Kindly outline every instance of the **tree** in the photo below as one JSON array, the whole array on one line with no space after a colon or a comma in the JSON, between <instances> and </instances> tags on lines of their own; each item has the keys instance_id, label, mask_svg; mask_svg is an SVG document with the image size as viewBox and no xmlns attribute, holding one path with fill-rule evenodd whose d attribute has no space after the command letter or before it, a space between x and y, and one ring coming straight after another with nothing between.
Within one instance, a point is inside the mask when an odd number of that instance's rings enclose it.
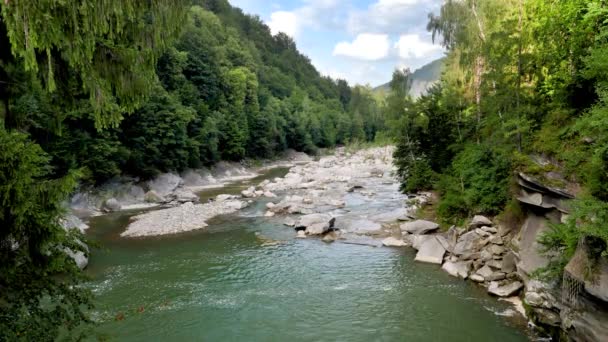
<instances>
[{"instance_id":1,"label":"tree","mask_svg":"<svg viewBox=\"0 0 608 342\"><path fill-rule=\"evenodd\" d=\"M63 177L54 176L49 163L50 159L39 146L29 141L25 134L14 132L10 133L0 128L0 206L0 272L0 340L23 340L52 341L62 328L69 330L89 321L83 309L89 302L89 292L78 285L81 278L80 272L75 263L65 252L65 248L84 251L72 232L65 231L60 223L64 210L61 203L76 186L77 172L71 172Z\"/></svg>"},{"instance_id":2,"label":"tree","mask_svg":"<svg viewBox=\"0 0 608 342\"><path fill-rule=\"evenodd\" d=\"M77 2L54 1L4 1L1 6L0 34L6 32L2 50L10 50L18 63L22 65L25 71L32 72L42 81L49 92L58 92L69 99L73 97L70 81L75 79L81 85L95 113L98 127L116 126L125 112L132 112L144 101L151 90L156 76L154 72L157 60L164 49L170 45L181 27L177 24L185 18L186 1L182 0L162 0L154 1L142 0L111 2L88 0ZM4 117L10 116L10 107ZM4 97L5 107L9 99Z\"/></svg>"}]
</instances>

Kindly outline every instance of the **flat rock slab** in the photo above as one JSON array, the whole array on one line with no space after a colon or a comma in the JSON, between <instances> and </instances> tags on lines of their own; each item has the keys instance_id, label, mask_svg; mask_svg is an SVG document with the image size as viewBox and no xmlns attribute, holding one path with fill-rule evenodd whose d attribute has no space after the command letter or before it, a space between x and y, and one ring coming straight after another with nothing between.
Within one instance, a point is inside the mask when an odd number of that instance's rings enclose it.
<instances>
[{"instance_id":1,"label":"flat rock slab","mask_svg":"<svg viewBox=\"0 0 608 342\"><path fill-rule=\"evenodd\" d=\"M400 226L401 230L407 232L411 234L426 234L434 231L440 228L438 224L430 221L422 220L415 220L417 221L407 222Z\"/></svg>"},{"instance_id":2,"label":"flat rock slab","mask_svg":"<svg viewBox=\"0 0 608 342\"><path fill-rule=\"evenodd\" d=\"M434 237L432 237L421 244L420 248L415 258L416 261L437 264L441 265L443 261L443 257L446 251L440 242Z\"/></svg>"},{"instance_id":3,"label":"flat rock slab","mask_svg":"<svg viewBox=\"0 0 608 342\"><path fill-rule=\"evenodd\" d=\"M493 225L492 221L487 218L487 217L479 215L475 215L471 221L470 226L473 227L491 226Z\"/></svg>"},{"instance_id":4,"label":"flat rock slab","mask_svg":"<svg viewBox=\"0 0 608 342\"><path fill-rule=\"evenodd\" d=\"M481 240L481 236L474 231L471 231L466 233L459 237L455 246L453 253L457 255L462 255L466 253L473 253L479 250Z\"/></svg>"},{"instance_id":5,"label":"flat rock slab","mask_svg":"<svg viewBox=\"0 0 608 342\"><path fill-rule=\"evenodd\" d=\"M383 245L389 247L400 247L407 246L407 242L406 244L403 240L392 237L385 238L382 242Z\"/></svg>"},{"instance_id":6,"label":"flat rock slab","mask_svg":"<svg viewBox=\"0 0 608 342\"><path fill-rule=\"evenodd\" d=\"M500 297L509 297L516 294L523 286L522 282L517 281L503 285L501 285L497 282L494 281L489 284L488 291L489 293Z\"/></svg>"},{"instance_id":7,"label":"flat rock slab","mask_svg":"<svg viewBox=\"0 0 608 342\"><path fill-rule=\"evenodd\" d=\"M303 227L305 228L311 226L315 224L324 223L328 223L331 219L332 217L328 214L308 214L310 215L305 215L299 218L298 222L294 225L297 227Z\"/></svg>"}]
</instances>

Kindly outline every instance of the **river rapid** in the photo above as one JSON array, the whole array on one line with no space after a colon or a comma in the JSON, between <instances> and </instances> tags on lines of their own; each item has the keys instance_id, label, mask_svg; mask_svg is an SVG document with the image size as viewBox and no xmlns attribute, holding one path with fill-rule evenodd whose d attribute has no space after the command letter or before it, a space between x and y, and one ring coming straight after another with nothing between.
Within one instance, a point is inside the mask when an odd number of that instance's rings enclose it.
<instances>
[{"instance_id":1,"label":"river rapid","mask_svg":"<svg viewBox=\"0 0 608 342\"><path fill-rule=\"evenodd\" d=\"M233 214L216 217L208 221L206 228L178 234L138 238L121 237L132 217L142 211L119 212L92 218L86 235L101 246L94 250L86 273L92 278L88 284L97 299L92 318L99 323L95 332L95 338L122 341L377 341L528 341L525 319L516 313L510 303L497 300L476 284L452 277L435 265L413 262L415 251L408 247L394 248L382 247L377 239L359 234L347 235L331 244L314 237L297 238L294 229L283 224L284 217L264 217L268 201L278 202L293 191L277 191L278 198L255 198L248 207ZM366 216L380 209L394 209L404 205L405 197L399 193L397 183L384 180L375 183L372 194L348 193L343 196L344 205L331 212L352 215L360 213ZM284 176L288 169L278 168L267 171L258 178L234 183L222 189L205 190L199 194L203 202L220 194L237 194L251 185Z\"/></svg>"}]
</instances>

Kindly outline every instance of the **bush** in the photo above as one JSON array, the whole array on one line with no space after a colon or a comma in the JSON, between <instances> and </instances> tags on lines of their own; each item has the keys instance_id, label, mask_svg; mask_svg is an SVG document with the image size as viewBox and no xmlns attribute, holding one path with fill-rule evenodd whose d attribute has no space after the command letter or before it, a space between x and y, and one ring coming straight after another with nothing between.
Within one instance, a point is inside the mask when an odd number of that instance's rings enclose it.
<instances>
[{"instance_id":1,"label":"bush","mask_svg":"<svg viewBox=\"0 0 608 342\"><path fill-rule=\"evenodd\" d=\"M508 189L511 166L510 157L503 151L487 145L472 144L467 146L455 158L449 171L438 181L437 188L442 196L438 208L438 212L441 217L447 219L461 218L479 213L494 215L501 211L508 198Z\"/></svg>"},{"instance_id":2,"label":"bush","mask_svg":"<svg viewBox=\"0 0 608 342\"><path fill-rule=\"evenodd\" d=\"M540 270L540 275L548 277L560 277L565 266L575 253L580 239L585 239L591 259L595 259L601 256L608 257L608 203L599 200L589 196L587 196L573 202L572 210L568 218L565 223L551 225L550 229L539 237L539 242L543 247L543 251L553 257L550 262L547 268Z\"/></svg>"}]
</instances>

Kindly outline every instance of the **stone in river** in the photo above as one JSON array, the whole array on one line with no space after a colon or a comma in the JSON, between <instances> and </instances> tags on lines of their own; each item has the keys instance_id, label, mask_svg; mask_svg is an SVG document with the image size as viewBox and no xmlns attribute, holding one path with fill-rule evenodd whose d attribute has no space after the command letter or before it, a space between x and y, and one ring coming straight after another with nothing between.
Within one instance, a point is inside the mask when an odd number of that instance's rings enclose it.
<instances>
[{"instance_id":1,"label":"stone in river","mask_svg":"<svg viewBox=\"0 0 608 342\"><path fill-rule=\"evenodd\" d=\"M446 271L449 274L455 277L459 277L465 279L468 277L470 270L471 266L471 262L465 262L463 261L455 262L448 261L443 264L442 269Z\"/></svg>"},{"instance_id":2,"label":"stone in river","mask_svg":"<svg viewBox=\"0 0 608 342\"><path fill-rule=\"evenodd\" d=\"M407 246L407 245L403 240L392 237L388 237L382 241L382 243L384 246L393 247L398 247Z\"/></svg>"},{"instance_id":3,"label":"stone in river","mask_svg":"<svg viewBox=\"0 0 608 342\"><path fill-rule=\"evenodd\" d=\"M446 251L440 242L434 237L432 237L421 244L420 248L415 258L416 261L438 264L441 265L443 261L443 257Z\"/></svg>"}]
</instances>

